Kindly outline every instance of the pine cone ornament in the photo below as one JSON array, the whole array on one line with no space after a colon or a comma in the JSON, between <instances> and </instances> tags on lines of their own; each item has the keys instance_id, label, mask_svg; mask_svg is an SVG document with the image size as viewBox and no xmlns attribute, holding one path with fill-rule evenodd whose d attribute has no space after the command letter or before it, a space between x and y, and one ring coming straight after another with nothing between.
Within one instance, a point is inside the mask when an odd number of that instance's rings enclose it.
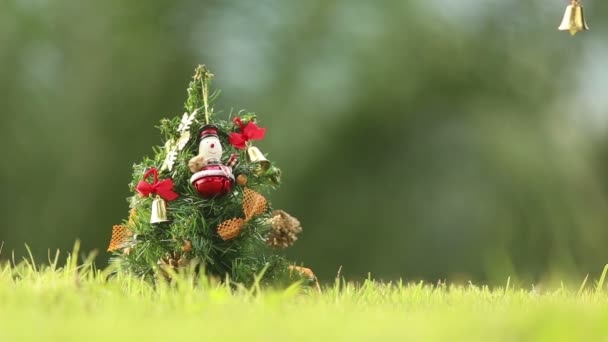
<instances>
[{"instance_id":1,"label":"pine cone ornament","mask_svg":"<svg viewBox=\"0 0 608 342\"><path fill-rule=\"evenodd\" d=\"M267 238L267 244L275 248L286 248L294 244L297 239L297 234L301 232L302 228L299 220L290 215L284 211L280 210L276 210L272 212L273 217L268 220L272 227L272 229Z\"/></svg>"},{"instance_id":2,"label":"pine cone ornament","mask_svg":"<svg viewBox=\"0 0 608 342\"><path fill-rule=\"evenodd\" d=\"M165 280L170 281L171 279L171 275L169 269L176 273L185 268L189 266L190 260L183 256L181 252L176 251L165 254L165 257L161 258L157 263L159 267L159 274L163 276Z\"/></svg>"}]
</instances>

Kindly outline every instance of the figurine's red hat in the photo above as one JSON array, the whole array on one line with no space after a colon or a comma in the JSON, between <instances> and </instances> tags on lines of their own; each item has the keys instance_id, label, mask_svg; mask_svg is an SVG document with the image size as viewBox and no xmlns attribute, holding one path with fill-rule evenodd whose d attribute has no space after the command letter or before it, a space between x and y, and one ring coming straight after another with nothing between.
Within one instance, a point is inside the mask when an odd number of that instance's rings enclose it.
<instances>
[{"instance_id":1,"label":"figurine's red hat","mask_svg":"<svg viewBox=\"0 0 608 342\"><path fill-rule=\"evenodd\" d=\"M209 136L214 136L218 137L218 128L214 125L209 125L206 125L201 128L200 137L201 139L206 137Z\"/></svg>"}]
</instances>

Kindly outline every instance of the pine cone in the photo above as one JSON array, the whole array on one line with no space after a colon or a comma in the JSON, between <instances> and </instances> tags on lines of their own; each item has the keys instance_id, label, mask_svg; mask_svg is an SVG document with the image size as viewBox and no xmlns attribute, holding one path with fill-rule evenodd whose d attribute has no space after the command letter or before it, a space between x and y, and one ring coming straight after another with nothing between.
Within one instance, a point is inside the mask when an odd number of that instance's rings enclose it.
<instances>
[{"instance_id":1,"label":"pine cone","mask_svg":"<svg viewBox=\"0 0 608 342\"><path fill-rule=\"evenodd\" d=\"M165 257L161 258L157 263L159 267L159 273L163 276L165 280L170 281L171 279L171 275L168 270L169 269L173 270L176 273L185 268L189 266L190 260L183 256L181 252L176 251L165 254Z\"/></svg>"},{"instance_id":2,"label":"pine cone","mask_svg":"<svg viewBox=\"0 0 608 342\"><path fill-rule=\"evenodd\" d=\"M276 248L286 248L294 244L297 239L297 234L301 232L302 228L299 220L293 217L284 211L280 210L276 210L271 214L274 216L267 221L273 226L267 238L267 244Z\"/></svg>"}]
</instances>

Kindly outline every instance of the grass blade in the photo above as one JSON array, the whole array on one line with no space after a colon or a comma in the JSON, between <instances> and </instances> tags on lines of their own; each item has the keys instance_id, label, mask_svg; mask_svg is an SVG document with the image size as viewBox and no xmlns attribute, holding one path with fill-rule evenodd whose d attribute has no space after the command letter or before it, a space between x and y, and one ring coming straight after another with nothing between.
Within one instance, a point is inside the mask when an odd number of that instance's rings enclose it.
<instances>
[{"instance_id":1,"label":"grass blade","mask_svg":"<svg viewBox=\"0 0 608 342\"><path fill-rule=\"evenodd\" d=\"M596 290L596 294L598 294L602 292L603 286L606 276L606 275L608 272L608 263L604 268L601 276L598 282Z\"/></svg>"},{"instance_id":2,"label":"grass blade","mask_svg":"<svg viewBox=\"0 0 608 342\"><path fill-rule=\"evenodd\" d=\"M583 292L587 281L589 276L589 274L587 274L579 288L578 293L577 291L577 296L581 296L581 295Z\"/></svg>"}]
</instances>

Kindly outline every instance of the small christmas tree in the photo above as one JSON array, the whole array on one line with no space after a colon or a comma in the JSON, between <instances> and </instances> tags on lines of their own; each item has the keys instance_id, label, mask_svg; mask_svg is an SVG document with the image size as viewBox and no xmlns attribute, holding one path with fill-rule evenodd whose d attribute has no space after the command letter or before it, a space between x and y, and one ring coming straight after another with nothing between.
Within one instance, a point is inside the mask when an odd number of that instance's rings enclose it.
<instances>
[{"instance_id":1,"label":"small christmas tree","mask_svg":"<svg viewBox=\"0 0 608 342\"><path fill-rule=\"evenodd\" d=\"M309 270L291 265L273 250L292 245L301 229L299 221L282 211L274 211L261 193L274 189L280 182L280 170L253 145L253 141L264 139L265 129L257 126L255 113L243 112L227 121L217 118L211 105L217 93L209 94L209 87L213 76L205 66L198 66L188 89L184 116L161 120L160 127L164 140L162 145L154 148L154 155L134 165L133 181L129 185L134 195L129 199L131 210L129 218L121 225L114 226L111 243L108 250L114 253L114 261L120 269L141 276L171 279L172 274L187 268L196 269L224 280L227 274L232 281L251 285L255 275L264 271L264 283L276 283L304 278L311 281L315 278Z\"/></svg>"}]
</instances>

